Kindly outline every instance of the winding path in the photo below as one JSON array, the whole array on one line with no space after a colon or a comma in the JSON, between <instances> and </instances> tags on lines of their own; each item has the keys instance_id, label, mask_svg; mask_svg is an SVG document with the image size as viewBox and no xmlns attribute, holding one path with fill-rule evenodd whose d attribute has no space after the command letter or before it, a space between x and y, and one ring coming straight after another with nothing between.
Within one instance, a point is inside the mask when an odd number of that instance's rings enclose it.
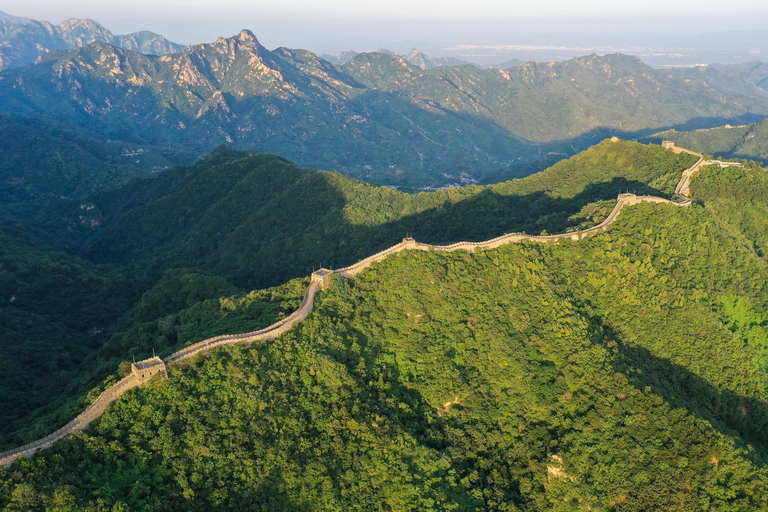
<instances>
[{"instance_id":1,"label":"winding path","mask_svg":"<svg viewBox=\"0 0 768 512\"><path fill-rule=\"evenodd\" d=\"M653 196L637 196L633 194L622 194L618 196L616 205L603 222L587 230L550 235L529 235L521 233L512 233L482 242L460 242L445 246L435 246L417 242L411 238L406 238L402 242L347 267L333 271L324 269L313 272L302 303L296 311L287 317L263 329L243 334L218 336L187 346L162 360L154 358L133 364L132 373L105 390L94 402L72 421L48 436L18 448L0 454L0 466L8 467L18 456L28 456L43 448L48 447L75 430L84 430L93 420L101 415L109 405L127 391L143 384L159 373L167 376L166 364L178 364L214 347L268 340L273 340L307 317L312 309L316 292L329 286L333 273L345 278L351 278L377 262L403 250L416 250L446 252L461 250L490 249L524 240L546 242L568 238L577 241L593 233L605 230L615 222L624 206L630 206L644 202L667 203L682 207L690 205L689 189L691 176L703 165L708 164L702 155L674 145L672 150L678 153L685 152L700 157L694 165L684 171L674 194L682 201L673 201Z\"/></svg>"}]
</instances>

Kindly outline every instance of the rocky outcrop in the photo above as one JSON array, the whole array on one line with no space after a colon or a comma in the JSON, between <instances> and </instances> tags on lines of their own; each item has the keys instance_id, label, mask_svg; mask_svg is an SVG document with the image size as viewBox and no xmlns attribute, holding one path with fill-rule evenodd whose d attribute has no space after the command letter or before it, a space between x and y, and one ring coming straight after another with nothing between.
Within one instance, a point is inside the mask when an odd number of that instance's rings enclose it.
<instances>
[{"instance_id":1,"label":"rocky outcrop","mask_svg":"<svg viewBox=\"0 0 768 512\"><path fill-rule=\"evenodd\" d=\"M100 42L145 54L163 55L183 51L184 46L170 41L158 34L147 31L141 31L125 35L116 35L95 21L91 20L71 19L65 20L59 25L53 25L46 21L27 20L24 24L19 22L13 17L0 18L0 70L24 66L33 63L41 56L55 50L69 50L82 47L95 42Z\"/></svg>"}]
</instances>

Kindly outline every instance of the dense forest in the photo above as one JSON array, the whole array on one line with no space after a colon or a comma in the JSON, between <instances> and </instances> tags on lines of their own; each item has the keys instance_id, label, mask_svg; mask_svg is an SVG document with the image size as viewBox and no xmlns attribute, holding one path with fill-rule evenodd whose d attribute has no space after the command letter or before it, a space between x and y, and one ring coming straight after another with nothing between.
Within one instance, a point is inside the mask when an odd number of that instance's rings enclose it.
<instances>
[{"instance_id":1,"label":"dense forest","mask_svg":"<svg viewBox=\"0 0 768 512\"><path fill-rule=\"evenodd\" d=\"M616 194L630 189L658 194L671 194L670 184L693 159L688 155L675 155L655 147L625 142L605 142L537 176L488 187L471 187L412 195L359 182L337 174L299 168L282 158L220 148L192 166L175 168L124 187L73 200L55 200L31 219L37 228L4 217L0 253L0 314L9 321L0 324L5 339L14 341L5 346L0 391L11 406L0 411L0 450L37 439L67 422L105 385L101 382L115 374L121 361L171 351L184 343L214 335L253 330L272 323L302 300L302 286L281 287L288 280L306 277L314 267L346 265L399 241L407 233L432 243L488 239L509 231L550 232L587 227L601 221L613 206ZM289 290L255 300L253 314L238 325L216 319L231 314L219 308L219 297L230 295L240 297L267 285ZM210 317L193 330L181 321L205 302ZM98 247L115 248L109 253Z\"/></svg>"},{"instance_id":2,"label":"dense forest","mask_svg":"<svg viewBox=\"0 0 768 512\"><path fill-rule=\"evenodd\" d=\"M126 184L134 177L153 175L174 165L188 165L196 161L192 153L145 145L132 144L110 140L102 135L84 130L63 121L47 116L18 117L0 111L0 214L8 214L27 219L35 217L50 199L82 197L100 190L115 188Z\"/></svg>"},{"instance_id":3,"label":"dense forest","mask_svg":"<svg viewBox=\"0 0 768 512\"><path fill-rule=\"evenodd\" d=\"M768 171L755 163L742 168L705 167L691 184L695 203L689 208L647 203L625 209L608 231L578 242L524 243L473 253L404 252L379 263L353 280L336 277L308 319L274 342L214 350L187 365L172 367L170 379L128 393L86 431L76 433L30 460L20 459L0 475L0 506L8 510L344 510L757 510L768 506L766 463L768 456L768 261L764 253ZM66 219L68 202L55 204L36 233L17 227L3 230L2 293L11 297L0 310L4 334L20 341L5 345L3 393L18 406L4 411L2 435L8 447L50 432L130 369L130 356L166 355L179 347L214 335L259 329L296 309L307 284L309 270L283 256L282 275L254 266L281 286L248 292L248 278L213 265L230 243L214 236L248 228L239 239L293 229L283 246L310 252L321 240L332 239L346 259L376 252L370 244L396 242L403 228L429 243L489 238L507 231L553 232L595 225L612 209L616 194L627 190L670 197L679 175L696 158L633 143L607 141L540 174L503 184L410 195L299 167L277 157L218 150L199 163L89 198L106 227L79 231L82 258L57 250L39 239L55 233L54 211ZM175 240L170 227L125 260L99 261L96 241L122 231L127 245L167 223L184 234ZM242 210L257 190L291 213L287 221L249 225L259 214ZM214 237L194 262L174 257L173 245ZM146 257L153 243L165 244L169 258ZM20 393L14 365L19 359L27 387ZM239 249L243 267L253 262L248 247ZM150 215L160 204L169 213L162 219ZM316 192L334 190L336 204ZM195 209L183 200L202 193ZM255 206L266 220L269 207Z\"/></svg>"},{"instance_id":4,"label":"dense forest","mask_svg":"<svg viewBox=\"0 0 768 512\"><path fill-rule=\"evenodd\" d=\"M763 120L752 124L685 131L670 130L658 133L644 140L656 143L662 139L674 140L677 144L696 151L730 159L738 158L756 160L764 163L768 161L768 121Z\"/></svg>"},{"instance_id":5,"label":"dense forest","mask_svg":"<svg viewBox=\"0 0 768 512\"><path fill-rule=\"evenodd\" d=\"M472 186L428 193L407 194L385 187L376 187L338 174L301 168L278 156L237 152L222 147L192 167L175 168L154 179L139 180L126 187L51 207L44 219L50 219L47 230L64 234L63 246L99 263L134 264L157 274L175 267L203 268L247 289L277 285L288 279L307 275L317 266L343 267L389 246L409 235L431 243L449 243L464 239L478 241L516 230L530 233L557 232L575 228L581 221L573 218L585 205L601 200L614 200L618 194L626 191L670 197L682 170L695 163L695 156L667 152L656 146L607 141L531 177L489 186Z\"/></svg>"},{"instance_id":6,"label":"dense forest","mask_svg":"<svg viewBox=\"0 0 768 512\"><path fill-rule=\"evenodd\" d=\"M89 510L404 510L758 510L768 506L766 459L768 455L768 295L766 291L768 264L739 229L706 203L684 208L649 203L627 208L609 231L579 242L515 244L477 253L399 253L351 280L336 278L308 319L275 342L216 350L185 367L173 367L170 379L128 393L88 431L70 436L33 460L20 460L0 476L0 501L10 510L50 508ZM220 301L220 309L236 317L253 306L244 298ZM176 320L193 331L207 312L193 307ZM765 169L729 170L765 177ZM713 202L717 187L706 187ZM157 298L145 297L146 309Z\"/></svg>"},{"instance_id":7,"label":"dense forest","mask_svg":"<svg viewBox=\"0 0 768 512\"><path fill-rule=\"evenodd\" d=\"M104 387L103 381L114 375L121 361L167 353L185 343L220 334L249 331L269 325L301 302L302 286L282 287L290 279L305 278L315 266L345 266L399 241L407 233L432 244L488 239L510 231L552 232L589 227L603 220L615 203L616 194L628 190L663 195L672 194L673 182L694 158L630 142L605 142L537 176L487 187L471 187L411 195L386 188L376 187L335 174L300 168L279 157L220 148L192 166L172 169L153 177L83 199L54 201L37 218L38 230L4 218L0 254L0 314L9 321L0 324L4 338L14 342L3 346L5 371L0 381L0 391L11 406L0 411L0 450L37 439L64 424ZM232 313L220 308L220 296L242 297L263 286L279 286L282 291L254 298L253 314L238 324L231 323ZM195 330L183 319L200 314L200 307L212 316L198 318ZM95 248L112 246L120 249L106 254ZM83 258L75 256L79 241ZM58 242L58 250L44 239Z\"/></svg>"},{"instance_id":8,"label":"dense forest","mask_svg":"<svg viewBox=\"0 0 768 512\"><path fill-rule=\"evenodd\" d=\"M712 172L702 172L694 178L694 198L716 213L718 220L724 228L741 233L748 239L756 253L765 259L768 255L768 176L763 167L753 162L745 162L745 168L733 167L723 169L711 168Z\"/></svg>"}]
</instances>

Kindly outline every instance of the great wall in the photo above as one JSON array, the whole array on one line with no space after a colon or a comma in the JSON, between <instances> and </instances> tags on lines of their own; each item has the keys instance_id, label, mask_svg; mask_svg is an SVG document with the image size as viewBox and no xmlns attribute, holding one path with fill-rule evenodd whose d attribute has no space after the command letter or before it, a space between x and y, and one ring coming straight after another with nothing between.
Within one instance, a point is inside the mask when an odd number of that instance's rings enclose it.
<instances>
[{"instance_id":1,"label":"great wall","mask_svg":"<svg viewBox=\"0 0 768 512\"><path fill-rule=\"evenodd\" d=\"M684 171L674 194L683 201L675 201L653 196L637 196L633 194L622 194L618 196L616 205L604 221L589 229L552 235L529 235L522 233L512 233L482 242L460 242L445 246L435 246L417 242L411 238L405 238L402 242L364 259L350 266L336 270L321 269L312 273L309 285L299 308L289 316L263 329L243 334L217 336L188 346L170 355L163 360L157 357L134 363L131 373L104 391L95 401L73 420L46 437L15 449L0 453L0 466L7 467L19 456L28 456L53 444L75 430L83 430L106 410L109 405L129 390L144 384L159 375L167 379L167 365L180 363L212 348L220 346L273 340L307 317L313 308L315 294L320 289L326 289L330 286L331 276L335 274L345 278L354 277L373 264L403 250L417 250L443 252L451 252L459 250L492 249L506 244L524 241L547 242L568 238L577 241L593 233L605 230L615 222L624 207L646 202L667 203L680 207L690 205L689 189L691 177L702 165L720 165L721 167L740 164L716 161L706 161L703 155L684 149L666 140L662 146L677 153L684 152L700 157L695 164Z\"/></svg>"}]
</instances>

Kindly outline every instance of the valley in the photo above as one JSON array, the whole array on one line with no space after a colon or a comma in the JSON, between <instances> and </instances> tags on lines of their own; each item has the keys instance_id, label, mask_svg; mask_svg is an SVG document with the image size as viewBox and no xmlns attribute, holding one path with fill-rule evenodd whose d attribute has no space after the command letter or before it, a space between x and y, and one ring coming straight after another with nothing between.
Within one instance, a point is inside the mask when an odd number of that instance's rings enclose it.
<instances>
[{"instance_id":1,"label":"valley","mask_svg":"<svg viewBox=\"0 0 768 512\"><path fill-rule=\"evenodd\" d=\"M404 510L530 512L748 511L768 509L768 175L764 135L768 105L763 62L658 69L622 53L577 56L558 62L507 62L491 68L415 50L320 52L278 45L249 31L180 45L154 32L123 29L124 37L89 19L68 19L58 24L0 13L0 434L0 511ZM672 6L659 18L675 22ZM259 24L260 36L276 29Z\"/></svg>"}]
</instances>

